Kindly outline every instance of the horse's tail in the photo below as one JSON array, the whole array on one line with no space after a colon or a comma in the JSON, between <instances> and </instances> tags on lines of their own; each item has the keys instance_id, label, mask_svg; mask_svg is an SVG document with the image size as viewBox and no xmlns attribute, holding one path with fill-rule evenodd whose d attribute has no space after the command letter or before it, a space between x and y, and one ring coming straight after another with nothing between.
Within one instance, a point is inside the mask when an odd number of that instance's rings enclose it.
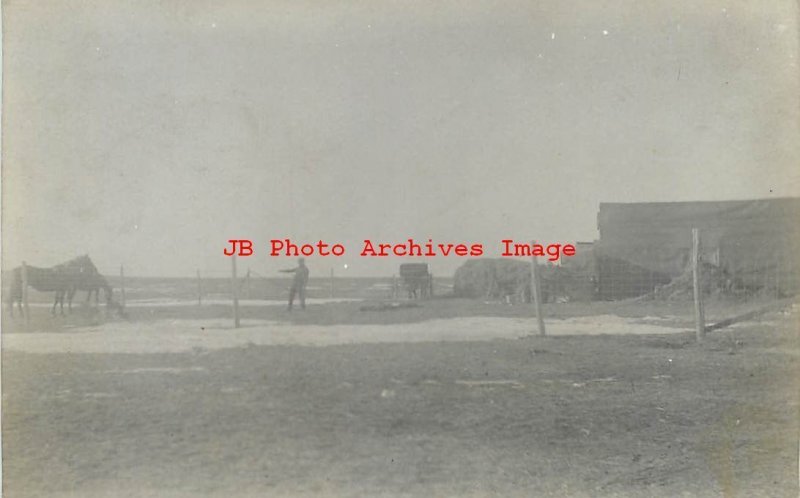
<instances>
[{"instance_id":1,"label":"horse's tail","mask_svg":"<svg viewBox=\"0 0 800 498\"><path fill-rule=\"evenodd\" d=\"M10 310L13 314L13 306L16 300L21 302L22 298L22 280L21 267L13 268L11 282L9 286L6 290L5 302L9 307Z\"/></svg>"}]
</instances>

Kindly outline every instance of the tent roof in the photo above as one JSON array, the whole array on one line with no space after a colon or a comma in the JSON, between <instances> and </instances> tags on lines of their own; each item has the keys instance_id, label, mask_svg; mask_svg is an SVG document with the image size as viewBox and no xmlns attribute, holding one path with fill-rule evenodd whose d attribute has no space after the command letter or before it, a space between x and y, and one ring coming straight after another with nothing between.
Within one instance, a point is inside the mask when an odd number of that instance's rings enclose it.
<instances>
[{"instance_id":1,"label":"tent roof","mask_svg":"<svg viewBox=\"0 0 800 498\"><path fill-rule=\"evenodd\" d=\"M640 236L656 232L663 233L675 230L683 231L694 228L740 232L755 232L768 230L797 231L800 227L800 198L781 198L773 199L730 201L643 203L601 203L598 215L598 227L601 239L635 236Z\"/></svg>"}]
</instances>

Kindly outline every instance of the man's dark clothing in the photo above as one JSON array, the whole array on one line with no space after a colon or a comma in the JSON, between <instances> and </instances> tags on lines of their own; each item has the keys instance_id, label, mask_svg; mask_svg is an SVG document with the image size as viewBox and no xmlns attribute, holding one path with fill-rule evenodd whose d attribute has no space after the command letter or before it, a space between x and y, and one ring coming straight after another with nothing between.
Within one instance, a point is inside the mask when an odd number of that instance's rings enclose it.
<instances>
[{"instance_id":1,"label":"man's dark clothing","mask_svg":"<svg viewBox=\"0 0 800 498\"><path fill-rule=\"evenodd\" d=\"M294 277L291 285L288 306L288 310L292 309L295 296L299 296L301 308L305 309L306 286L308 281L309 271L305 265L301 265L296 268L289 270L283 270L283 272L290 273L294 273Z\"/></svg>"}]
</instances>

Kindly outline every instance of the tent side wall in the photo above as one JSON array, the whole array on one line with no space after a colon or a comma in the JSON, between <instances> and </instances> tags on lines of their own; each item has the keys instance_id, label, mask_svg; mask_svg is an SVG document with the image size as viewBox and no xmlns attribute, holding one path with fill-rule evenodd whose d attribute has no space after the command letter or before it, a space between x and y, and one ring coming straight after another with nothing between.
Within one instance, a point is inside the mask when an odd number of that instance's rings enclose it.
<instances>
[{"instance_id":1,"label":"tent side wall","mask_svg":"<svg viewBox=\"0 0 800 498\"><path fill-rule=\"evenodd\" d=\"M798 260L800 245L800 199L778 199L747 201L632 204L601 204L598 219L599 240L595 246L599 299L619 299L644 294L684 272L687 267L691 251L691 229L700 228L703 245L703 259L721 268L746 287L774 289L781 294L796 294L800 288L800 267Z\"/></svg>"}]
</instances>

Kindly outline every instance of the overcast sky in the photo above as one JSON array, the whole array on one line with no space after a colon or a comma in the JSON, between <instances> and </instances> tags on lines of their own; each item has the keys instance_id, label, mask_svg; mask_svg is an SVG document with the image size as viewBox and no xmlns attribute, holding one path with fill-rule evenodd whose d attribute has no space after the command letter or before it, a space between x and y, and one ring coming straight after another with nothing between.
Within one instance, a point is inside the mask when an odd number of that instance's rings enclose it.
<instances>
[{"instance_id":1,"label":"overcast sky","mask_svg":"<svg viewBox=\"0 0 800 498\"><path fill-rule=\"evenodd\" d=\"M483 242L492 257L503 238L565 242L596 239L596 214L599 202L714 200L800 196L800 124L797 10L794 1L452 1L448 2L324 1L60 1L4 1L3 134L3 261L5 269L21 262L46 267L87 252L104 273L115 272L121 263L131 275L193 275L196 270L224 273L229 267L221 252L229 238L251 238L257 255L242 264L267 275L292 263L266 256L270 238L345 243L347 257L311 259L312 276L327 275L332 266L341 275L391 275L402 259L366 260L357 256L363 238L384 242L434 238L435 242ZM463 261L453 257L429 259L435 273L449 274Z\"/></svg>"}]
</instances>

